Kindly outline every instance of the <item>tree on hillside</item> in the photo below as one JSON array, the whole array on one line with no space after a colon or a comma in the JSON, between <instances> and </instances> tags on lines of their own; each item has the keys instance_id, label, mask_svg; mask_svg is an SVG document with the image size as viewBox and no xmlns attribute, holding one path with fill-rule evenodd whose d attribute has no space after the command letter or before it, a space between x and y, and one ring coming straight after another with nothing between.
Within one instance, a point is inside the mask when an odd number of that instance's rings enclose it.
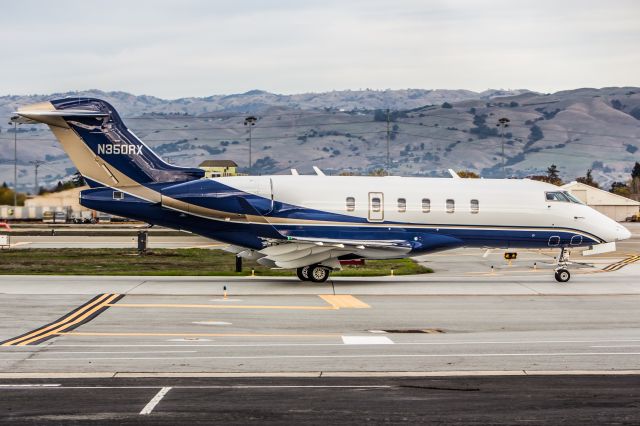
<instances>
[{"instance_id":1,"label":"tree on hillside","mask_svg":"<svg viewBox=\"0 0 640 426\"><path fill-rule=\"evenodd\" d=\"M628 184L621 182L616 181L612 183L609 192L626 197L629 197L631 193L631 190Z\"/></svg>"},{"instance_id":2,"label":"tree on hillside","mask_svg":"<svg viewBox=\"0 0 640 426\"><path fill-rule=\"evenodd\" d=\"M544 138L544 135L541 128L537 125L533 125L530 129L530 133L528 137L529 144L533 144L535 142Z\"/></svg>"},{"instance_id":3,"label":"tree on hillside","mask_svg":"<svg viewBox=\"0 0 640 426\"><path fill-rule=\"evenodd\" d=\"M86 184L84 178L80 173L78 170L77 172L73 174L72 178L72 182L75 187L80 187L85 185Z\"/></svg>"},{"instance_id":4,"label":"tree on hillside","mask_svg":"<svg viewBox=\"0 0 640 426\"><path fill-rule=\"evenodd\" d=\"M547 174L548 182L559 186L563 184L562 180L559 177L559 171L556 165L552 164L551 166L547 168Z\"/></svg>"},{"instance_id":5,"label":"tree on hillside","mask_svg":"<svg viewBox=\"0 0 640 426\"><path fill-rule=\"evenodd\" d=\"M599 188L599 183L595 182L592 176L592 169L588 169L586 175L586 176L576 178L576 181L596 188Z\"/></svg>"},{"instance_id":6,"label":"tree on hillside","mask_svg":"<svg viewBox=\"0 0 640 426\"><path fill-rule=\"evenodd\" d=\"M378 169L371 170L368 174L370 176L387 176L387 172L383 169L382 168L378 168Z\"/></svg>"},{"instance_id":7,"label":"tree on hillside","mask_svg":"<svg viewBox=\"0 0 640 426\"><path fill-rule=\"evenodd\" d=\"M471 171L465 170L461 170L457 172L457 173L460 178L480 178L480 176L476 173Z\"/></svg>"},{"instance_id":8,"label":"tree on hillside","mask_svg":"<svg viewBox=\"0 0 640 426\"><path fill-rule=\"evenodd\" d=\"M441 108L445 108L449 109L453 108L452 104L448 103L449 102L444 102L441 106Z\"/></svg>"},{"instance_id":9,"label":"tree on hillside","mask_svg":"<svg viewBox=\"0 0 640 426\"><path fill-rule=\"evenodd\" d=\"M547 175L531 175L527 177L529 179L553 184L559 186L563 184L562 180L559 177L559 172L557 166L554 164L547 168Z\"/></svg>"},{"instance_id":10,"label":"tree on hillside","mask_svg":"<svg viewBox=\"0 0 640 426\"><path fill-rule=\"evenodd\" d=\"M10 188L8 186L5 181L0 188L0 205L13 205L14 201L14 191ZM18 192L17 197L17 202L18 206L23 206L26 198L26 194Z\"/></svg>"},{"instance_id":11,"label":"tree on hillside","mask_svg":"<svg viewBox=\"0 0 640 426\"><path fill-rule=\"evenodd\" d=\"M630 190L632 195L636 195L640 194L640 164L639 162L635 162L635 164L632 170L631 175L631 181Z\"/></svg>"}]
</instances>

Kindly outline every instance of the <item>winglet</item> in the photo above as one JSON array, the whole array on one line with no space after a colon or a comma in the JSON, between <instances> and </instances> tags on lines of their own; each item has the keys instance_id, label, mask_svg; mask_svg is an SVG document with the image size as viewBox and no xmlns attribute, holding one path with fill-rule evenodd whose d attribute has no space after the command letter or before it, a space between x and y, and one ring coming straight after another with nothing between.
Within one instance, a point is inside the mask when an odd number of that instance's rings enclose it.
<instances>
[{"instance_id":1,"label":"winglet","mask_svg":"<svg viewBox=\"0 0 640 426\"><path fill-rule=\"evenodd\" d=\"M313 169L318 176L326 176L325 173L316 166L313 166Z\"/></svg>"},{"instance_id":2,"label":"winglet","mask_svg":"<svg viewBox=\"0 0 640 426\"><path fill-rule=\"evenodd\" d=\"M448 169L448 171L452 177L452 178L457 179L461 178L460 177L453 169Z\"/></svg>"}]
</instances>

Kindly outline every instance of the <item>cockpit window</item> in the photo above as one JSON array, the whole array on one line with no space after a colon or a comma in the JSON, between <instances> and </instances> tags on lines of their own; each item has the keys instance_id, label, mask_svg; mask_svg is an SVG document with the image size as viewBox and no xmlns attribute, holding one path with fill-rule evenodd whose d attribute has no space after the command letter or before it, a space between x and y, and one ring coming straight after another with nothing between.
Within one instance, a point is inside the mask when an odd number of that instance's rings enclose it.
<instances>
[{"instance_id":1,"label":"cockpit window","mask_svg":"<svg viewBox=\"0 0 640 426\"><path fill-rule=\"evenodd\" d=\"M583 202L578 199L569 192L567 191L563 191L563 193L571 202L579 204L583 204Z\"/></svg>"},{"instance_id":2,"label":"cockpit window","mask_svg":"<svg viewBox=\"0 0 640 426\"><path fill-rule=\"evenodd\" d=\"M546 192L546 200L549 201L553 201L567 202L571 201L565 196L563 192Z\"/></svg>"},{"instance_id":3,"label":"cockpit window","mask_svg":"<svg viewBox=\"0 0 640 426\"><path fill-rule=\"evenodd\" d=\"M574 196L567 191L555 191L553 192L546 192L546 200L549 201L572 202L570 203L584 204Z\"/></svg>"}]
</instances>

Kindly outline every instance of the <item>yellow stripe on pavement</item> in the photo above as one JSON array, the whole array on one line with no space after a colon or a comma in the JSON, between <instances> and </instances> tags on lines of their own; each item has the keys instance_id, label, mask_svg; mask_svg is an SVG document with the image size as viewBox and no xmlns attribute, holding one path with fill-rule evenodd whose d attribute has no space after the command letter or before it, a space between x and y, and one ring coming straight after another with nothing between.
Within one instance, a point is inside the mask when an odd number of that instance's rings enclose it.
<instances>
[{"instance_id":1,"label":"yellow stripe on pavement","mask_svg":"<svg viewBox=\"0 0 640 426\"><path fill-rule=\"evenodd\" d=\"M338 309L331 306L294 306L272 305L221 305L189 304L114 304L108 306L119 308L174 308L178 309L182 308L191 309L263 309L286 310L329 310Z\"/></svg>"},{"instance_id":2,"label":"yellow stripe on pavement","mask_svg":"<svg viewBox=\"0 0 640 426\"><path fill-rule=\"evenodd\" d=\"M99 304L88 310L85 310L83 314L74 320L70 322L65 323L43 335L36 336L28 340L24 341L24 340L17 344L16 346L21 346L26 345L30 343L44 338L53 335L57 335L65 329L78 323L82 321L104 307L113 306L109 303L120 296L119 294L111 294L105 301Z\"/></svg>"},{"instance_id":3,"label":"yellow stripe on pavement","mask_svg":"<svg viewBox=\"0 0 640 426\"><path fill-rule=\"evenodd\" d=\"M328 303L332 305L335 309L348 308L359 309L363 309L370 308L370 306L355 297L351 295L320 295L318 296Z\"/></svg>"},{"instance_id":4,"label":"yellow stripe on pavement","mask_svg":"<svg viewBox=\"0 0 640 426\"><path fill-rule=\"evenodd\" d=\"M297 338L320 337L337 337L342 335L340 334L263 334L241 333L171 333L139 332L78 332L73 331L57 333L60 335L71 336L118 336L127 337L136 336L140 337L147 336L170 337L288 337Z\"/></svg>"},{"instance_id":5,"label":"yellow stripe on pavement","mask_svg":"<svg viewBox=\"0 0 640 426\"><path fill-rule=\"evenodd\" d=\"M66 317L61 320L49 325L35 330L29 334L6 342L1 346L9 346L19 344L17 343L22 342L26 339L30 339L34 337L40 338L42 332L49 330L55 329L62 325L67 325L71 321L78 317L88 310L95 306L100 304L108 298L110 294L104 294L94 301L72 315Z\"/></svg>"}]
</instances>

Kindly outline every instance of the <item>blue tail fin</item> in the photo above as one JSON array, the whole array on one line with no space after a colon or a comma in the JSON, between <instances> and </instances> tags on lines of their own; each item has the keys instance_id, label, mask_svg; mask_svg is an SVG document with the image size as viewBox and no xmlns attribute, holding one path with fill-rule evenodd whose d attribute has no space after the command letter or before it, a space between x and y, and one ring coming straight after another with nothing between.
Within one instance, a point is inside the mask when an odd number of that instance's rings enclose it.
<instances>
[{"instance_id":1,"label":"blue tail fin","mask_svg":"<svg viewBox=\"0 0 640 426\"><path fill-rule=\"evenodd\" d=\"M145 185L162 182L181 182L198 179L204 176L204 171L197 168L186 168L171 165L165 162L128 129L114 108L108 103L102 100L93 98L65 98L22 108L17 113L28 119L49 124L51 128L76 166L85 178L110 186ZM86 145L85 149L77 145Z\"/></svg>"}]
</instances>

